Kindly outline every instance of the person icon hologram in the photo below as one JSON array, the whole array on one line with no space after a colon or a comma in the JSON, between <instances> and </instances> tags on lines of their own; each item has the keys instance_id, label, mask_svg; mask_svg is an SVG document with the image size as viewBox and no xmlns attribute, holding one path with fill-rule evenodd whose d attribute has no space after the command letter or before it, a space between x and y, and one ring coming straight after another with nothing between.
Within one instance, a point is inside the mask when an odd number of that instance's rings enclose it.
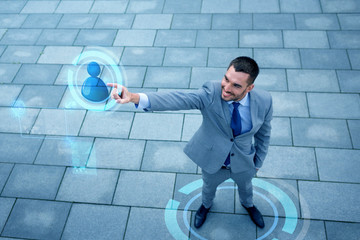
<instances>
[{"instance_id":1,"label":"person icon hologram","mask_svg":"<svg viewBox=\"0 0 360 240\"><path fill-rule=\"evenodd\" d=\"M107 100L109 96L109 92L107 87L103 80L98 77L100 73L100 67L98 63L94 62L90 62L87 67L87 71L91 77L88 77L85 81L82 86L81 93L83 97L89 101L97 103L99 103L103 102Z\"/></svg>"}]
</instances>

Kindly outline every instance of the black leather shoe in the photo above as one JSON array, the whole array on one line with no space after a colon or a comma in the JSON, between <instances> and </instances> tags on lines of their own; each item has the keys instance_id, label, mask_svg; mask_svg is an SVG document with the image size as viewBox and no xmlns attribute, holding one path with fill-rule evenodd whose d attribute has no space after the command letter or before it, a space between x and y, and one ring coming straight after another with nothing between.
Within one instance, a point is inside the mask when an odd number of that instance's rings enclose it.
<instances>
[{"instance_id":1,"label":"black leather shoe","mask_svg":"<svg viewBox=\"0 0 360 240\"><path fill-rule=\"evenodd\" d=\"M210 208L205 208L204 205L201 205L199 209L198 209L196 213L195 218L194 224L195 228L200 228L203 224L205 221Z\"/></svg>"},{"instance_id":2,"label":"black leather shoe","mask_svg":"<svg viewBox=\"0 0 360 240\"><path fill-rule=\"evenodd\" d=\"M260 212L255 206L247 208L243 205L242 205L247 211L250 216L251 220L260 228L264 228L265 225L264 222L262 214Z\"/></svg>"}]
</instances>

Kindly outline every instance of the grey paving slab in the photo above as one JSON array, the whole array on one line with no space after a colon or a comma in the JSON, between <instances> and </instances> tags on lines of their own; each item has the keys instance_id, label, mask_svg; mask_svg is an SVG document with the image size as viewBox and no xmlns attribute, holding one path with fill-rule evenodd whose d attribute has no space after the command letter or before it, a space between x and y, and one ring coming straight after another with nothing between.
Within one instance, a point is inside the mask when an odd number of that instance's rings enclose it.
<instances>
[{"instance_id":1,"label":"grey paving slab","mask_svg":"<svg viewBox=\"0 0 360 240\"><path fill-rule=\"evenodd\" d=\"M1 143L0 148L0 152L2 157L0 162L17 163L33 163L43 140L43 136L34 137L16 134L10 134L0 133L0 140Z\"/></svg>"},{"instance_id":2,"label":"grey paving slab","mask_svg":"<svg viewBox=\"0 0 360 240\"><path fill-rule=\"evenodd\" d=\"M165 50L164 48L160 48L132 47L126 47L125 49L121 60L122 64L126 65L137 66L160 66L162 63Z\"/></svg>"},{"instance_id":3,"label":"grey paving slab","mask_svg":"<svg viewBox=\"0 0 360 240\"><path fill-rule=\"evenodd\" d=\"M53 84L60 70L61 66L61 65L38 64L23 64L20 69L13 81L13 83L30 84Z\"/></svg>"},{"instance_id":4,"label":"grey paving slab","mask_svg":"<svg viewBox=\"0 0 360 240\"><path fill-rule=\"evenodd\" d=\"M214 238L215 239L222 239L227 240L239 238L246 239L256 239L256 228L254 224L253 224L248 216L233 214L214 213L210 213L207 217L206 223L199 229L195 229L193 225L194 219L195 214L193 215L191 225L195 232L203 238L210 239ZM192 233L191 238L195 237L194 233Z\"/></svg>"},{"instance_id":5,"label":"grey paving slab","mask_svg":"<svg viewBox=\"0 0 360 240\"><path fill-rule=\"evenodd\" d=\"M62 201L79 202L94 203L111 204L119 171L117 170L78 168L67 168L64 178L62 181L59 191L57 195L56 200Z\"/></svg>"},{"instance_id":6,"label":"grey paving slab","mask_svg":"<svg viewBox=\"0 0 360 240\"><path fill-rule=\"evenodd\" d=\"M239 39L239 46L242 47L272 47L276 48L283 47L282 32L278 30L273 31L271 30L240 30L239 33L240 34Z\"/></svg>"},{"instance_id":7,"label":"grey paving slab","mask_svg":"<svg viewBox=\"0 0 360 240\"><path fill-rule=\"evenodd\" d=\"M25 106L30 107L56 108L59 104L65 90L65 86L59 86L39 85L25 85L14 106L19 107Z\"/></svg>"},{"instance_id":8,"label":"grey paving slab","mask_svg":"<svg viewBox=\"0 0 360 240\"><path fill-rule=\"evenodd\" d=\"M301 64L300 61L300 57L299 53L297 49L254 49L254 58L257 59L257 63L259 64L260 68L300 68Z\"/></svg>"},{"instance_id":9,"label":"grey paving slab","mask_svg":"<svg viewBox=\"0 0 360 240\"><path fill-rule=\"evenodd\" d=\"M341 26L341 29L346 30L359 30L360 28L360 23L359 25L360 19L360 14L338 14L339 21Z\"/></svg>"},{"instance_id":10,"label":"grey paving slab","mask_svg":"<svg viewBox=\"0 0 360 240\"><path fill-rule=\"evenodd\" d=\"M42 46L8 46L4 53L2 55L0 59L0 62L5 63L10 63L14 64L23 63L35 63L39 57L42 52L44 47Z\"/></svg>"},{"instance_id":11,"label":"grey paving slab","mask_svg":"<svg viewBox=\"0 0 360 240\"><path fill-rule=\"evenodd\" d=\"M116 38L113 45L116 46L153 46L155 38L156 32L156 30L118 30L116 37Z\"/></svg>"},{"instance_id":12,"label":"grey paving slab","mask_svg":"<svg viewBox=\"0 0 360 240\"><path fill-rule=\"evenodd\" d=\"M359 2L355 0L339 1L333 1L319 0L321 1L322 9L324 13L344 13L359 12L360 10L360 6Z\"/></svg>"},{"instance_id":13,"label":"grey paving slab","mask_svg":"<svg viewBox=\"0 0 360 240\"><path fill-rule=\"evenodd\" d=\"M317 148L316 153L318 166L320 179L322 181L328 181L347 182L360 183L360 178L357 173L360 168L360 161L359 163L360 155L360 150L330 149Z\"/></svg>"},{"instance_id":14,"label":"grey paving slab","mask_svg":"<svg viewBox=\"0 0 360 240\"><path fill-rule=\"evenodd\" d=\"M196 42L196 46L199 47L238 47L239 43L238 36L238 31L234 30L199 30L197 34Z\"/></svg>"},{"instance_id":15,"label":"grey paving slab","mask_svg":"<svg viewBox=\"0 0 360 240\"><path fill-rule=\"evenodd\" d=\"M31 131L32 134L40 134L63 135L68 135L73 136L78 134L81 125L85 114L85 110L72 110L50 109L42 109L40 112L38 117Z\"/></svg>"},{"instance_id":16,"label":"grey paving slab","mask_svg":"<svg viewBox=\"0 0 360 240\"><path fill-rule=\"evenodd\" d=\"M60 239L66 219L70 210L71 204L62 202L46 201L38 200L18 199L15 204L7 223L3 231L2 236L22 238L51 239Z\"/></svg>"},{"instance_id":17,"label":"grey paving slab","mask_svg":"<svg viewBox=\"0 0 360 240\"><path fill-rule=\"evenodd\" d=\"M2 117L0 119L0 132L21 133L29 133L39 112L39 109L29 109L21 107L18 108L0 107L0 113Z\"/></svg>"},{"instance_id":18,"label":"grey paving slab","mask_svg":"<svg viewBox=\"0 0 360 240\"><path fill-rule=\"evenodd\" d=\"M5 51L6 47L7 46L0 46L0 57L4 51ZM1 35L1 31L0 34ZM1 37L0 38L1 40Z\"/></svg>"},{"instance_id":19,"label":"grey paving slab","mask_svg":"<svg viewBox=\"0 0 360 240\"><path fill-rule=\"evenodd\" d=\"M62 46L73 45L75 39L79 33L79 31L74 29L45 29L41 34L41 35L37 41L37 45L58 45Z\"/></svg>"},{"instance_id":20,"label":"grey paving slab","mask_svg":"<svg viewBox=\"0 0 360 240\"><path fill-rule=\"evenodd\" d=\"M130 87L142 87L143 85L144 80L146 71L148 69L145 67L140 67L124 66L124 71L126 78L126 85Z\"/></svg>"},{"instance_id":21,"label":"grey paving slab","mask_svg":"<svg viewBox=\"0 0 360 240\"><path fill-rule=\"evenodd\" d=\"M351 148L351 142L349 134L345 120L329 119L320 119L298 118L291 119L294 145L297 146L324 147L347 148Z\"/></svg>"},{"instance_id":22,"label":"grey paving slab","mask_svg":"<svg viewBox=\"0 0 360 240\"><path fill-rule=\"evenodd\" d=\"M99 14L95 25L94 28L113 29L127 29L131 28L132 23L134 19L134 15L130 14Z\"/></svg>"},{"instance_id":23,"label":"grey paving slab","mask_svg":"<svg viewBox=\"0 0 360 240\"><path fill-rule=\"evenodd\" d=\"M271 93L273 100L273 109L274 113L273 114L274 116L295 117L307 117L309 116L307 104L306 97L305 93L293 92L271 92Z\"/></svg>"},{"instance_id":24,"label":"grey paving slab","mask_svg":"<svg viewBox=\"0 0 360 240\"><path fill-rule=\"evenodd\" d=\"M208 52L206 48L167 48L165 54L164 62L163 65L166 66L191 66L193 67L206 66L207 56L207 52Z\"/></svg>"},{"instance_id":25,"label":"grey paving slab","mask_svg":"<svg viewBox=\"0 0 360 240\"><path fill-rule=\"evenodd\" d=\"M284 118L274 117L271 123L272 129L270 141L271 146L272 145L292 145L292 135L291 130L290 119L288 118Z\"/></svg>"},{"instance_id":26,"label":"grey paving slab","mask_svg":"<svg viewBox=\"0 0 360 240\"><path fill-rule=\"evenodd\" d=\"M351 148L351 142L348 129L345 120L329 119L317 119L299 118L295 118L291 120L294 143L295 146L323 147L346 148Z\"/></svg>"},{"instance_id":27,"label":"grey paving slab","mask_svg":"<svg viewBox=\"0 0 360 240\"><path fill-rule=\"evenodd\" d=\"M135 139L163 140L168 140L179 141L181 137L182 126L183 122L183 114L176 114L154 113L136 113L130 134L130 138Z\"/></svg>"},{"instance_id":28,"label":"grey paving slab","mask_svg":"<svg viewBox=\"0 0 360 240\"><path fill-rule=\"evenodd\" d=\"M165 208L168 202L172 197L175 180L175 174L171 173L142 172L128 171L121 171L114 198L113 204L137 206Z\"/></svg>"},{"instance_id":29,"label":"grey paving slab","mask_svg":"<svg viewBox=\"0 0 360 240\"><path fill-rule=\"evenodd\" d=\"M141 170L150 171L162 171L171 172L192 173L196 173L197 169L196 164L191 161L185 154L182 149L185 147L186 143L179 142L157 141L147 141L143 159L142 163Z\"/></svg>"},{"instance_id":30,"label":"grey paving slab","mask_svg":"<svg viewBox=\"0 0 360 240\"><path fill-rule=\"evenodd\" d=\"M358 223L350 223L334 222L326 221L325 224L326 228L327 238L329 240L356 240L360 234L360 224ZM338 230L341 229L341 231Z\"/></svg>"},{"instance_id":31,"label":"grey paving slab","mask_svg":"<svg viewBox=\"0 0 360 240\"><path fill-rule=\"evenodd\" d=\"M263 166L258 173L258 177L282 178L293 179L318 180L317 168L316 163L314 150L311 148L287 147L275 146L270 146L269 151Z\"/></svg>"},{"instance_id":32,"label":"grey paving slab","mask_svg":"<svg viewBox=\"0 0 360 240\"><path fill-rule=\"evenodd\" d=\"M27 1L27 2L23 9L22 7L21 13L53 13L57 7L59 3L58 1Z\"/></svg>"},{"instance_id":33,"label":"grey paving slab","mask_svg":"<svg viewBox=\"0 0 360 240\"><path fill-rule=\"evenodd\" d=\"M184 194L182 191L178 191L181 189L189 184L190 184L196 181L201 181L202 178L200 174L187 174L177 173L176 175L176 179L173 199L179 203L178 209L184 210L184 209L190 200L198 194L201 194L201 188L202 184L198 186L200 187L196 189L195 189L190 193ZM201 196L198 196L188 207L189 210L195 211L202 205ZM214 201L217 206L225 205L229 205L231 204L226 204L226 202L219 202L219 200L224 200L223 196L226 194L217 194L216 199L215 197ZM234 208L232 208L230 212L232 213L234 212ZM228 187L231 184L227 184ZM229 190L226 191L230 192ZM234 196L233 199L234 201Z\"/></svg>"},{"instance_id":34,"label":"grey paving slab","mask_svg":"<svg viewBox=\"0 0 360 240\"><path fill-rule=\"evenodd\" d=\"M212 29L252 29L252 15L250 14L243 13L241 14L213 14L212 23Z\"/></svg>"},{"instance_id":35,"label":"grey paving slab","mask_svg":"<svg viewBox=\"0 0 360 240\"><path fill-rule=\"evenodd\" d=\"M336 30L340 29L340 27L337 16L336 14L303 14L299 13L301 14L295 14L295 20L297 29L318 30Z\"/></svg>"},{"instance_id":36,"label":"grey paving slab","mask_svg":"<svg viewBox=\"0 0 360 240\"><path fill-rule=\"evenodd\" d=\"M290 29L295 29L295 25L294 16L291 14L270 14L266 13L262 14L261 13L259 14L254 14L253 17L253 28L256 29L267 29L271 30Z\"/></svg>"},{"instance_id":37,"label":"grey paving slab","mask_svg":"<svg viewBox=\"0 0 360 240\"><path fill-rule=\"evenodd\" d=\"M226 68L220 68L200 67L193 67L191 73L190 89L191 88L200 88L205 82L215 80L221 80L226 72Z\"/></svg>"},{"instance_id":38,"label":"grey paving slab","mask_svg":"<svg viewBox=\"0 0 360 240\"><path fill-rule=\"evenodd\" d=\"M189 230L183 224L179 225L180 227L181 233L175 233L172 235L170 234L168 226L170 226L170 221L166 223L164 219L165 212L164 209L160 209L142 208L133 207L131 209L126 232L124 239L128 240L135 239L145 239L143 240L159 239L163 240L170 239L178 237L185 237L189 235L188 232ZM175 210L167 210L167 214L176 214L176 218L177 222L183 222L182 217L184 212L180 211L175 212ZM187 222L191 218L189 213L187 216Z\"/></svg>"},{"instance_id":39,"label":"grey paving slab","mask_svg":"<svg viewBox=\"0 0 360 240\"><path fill-rule=\"evenodd\" d=\"M303 13L320 13L322 12L321 5L319 0L298 0L292 1L284 0L280 0L280 6L281 12L286 13L296 13L300 12Z\"/></svg>"},{"instance_id":40,"label":"grey paving slab","mask_svg":"<svg viewBox=\"0 0 360 240\"><path fill-rule=\"evenodd\" d=\"M239 13L239 7L240 4L238 0L203 0L202 6L201 9L201 13Z\"/></svg>"},{"instance_id":41,"label":"grey paving slab","mask_svg":"<svg viewBox=\"0 0 360 240\"><path fill-rule=\"evenodd\" d=\"M55 199L56 194L64 173L65 169L64 167L48 166L22 165L16 164L2 192L2 196L11 197L30 198L43 199L47 199L51 200Z\"/></svg>"},{"instance_id":42,"label":"grey paving slab","mask_svg":"<svg viewBox=\"0 0 360 240\"><path fill-rule=\"evenodd\" d=\"M123 0L119 1L94 1L90 11L92 13L124 13L128 4L129 1L127 0Z\"/></svg>"},{"instance_id":43,"label":"grey paving slab","mask_svg":"<svg viewBox=\"0 0 360 240\"><path fill-rule=\"evenodd\" d=\"M284 47L287 48L329 48L328 38L327 35L326 31L317 31L311 30L313 31L299 30L285 30L287 31L283 31L284 39Z\"/></svg>"},{"instance_id":44,"label":"grey paving slab","mask_svg":"<svg viewBox=\"0 0 360 240\"><path fill-rule=\"evenodd\" d=\"M88 13L90 9L93 4L92 1L61 1L58 6L55 12L58 13Z\"/></svg>"},{"instance_id":45,"label":"grey paving slab","mask_svg":"<svg viewBox=\"0 0 360 240\"><path fill-rule=\"evenodd\" d=\"M261 69L261 70L258 76L255 81L256 81L255 84L257 88L260 88L269 91L286 91L288 87L285 70L283 69Z\"/></svg>"},{"instance_id":46,"label":"grey paving slab","mask_svg":"<svg viewBox=\"0 0 360 240\"><path fill-rule=\"evenodd\" d=\"M41 33L41 29L8 29L1 41L0 44L9 45L34 45Z\"/></svg>"},{"instance_id":47,"label":"grey paving slab","mask_svg":"<svg viewBox=\"0 0 360 240\"><path fill-rule=\"evenodd\" d=\"M328 118L335 118L356 119L360 118L360 100L359 95L355 94L348 94L326 93L308 93L307 95L310 115L311 117Z\"/></svg>"},{"instance_id":48,"label":"grey paving slab","mask_svg":"<svg viewBox=\"0 0 360 240\"><path fill-rule=\"evenodd\" d=\"M134 22L132 28L135 29L169 29L171 24L172 18L172 14L136 14ZM140 2L143 4L146 2Z\"/></svg>"},{"instance_id":49,"label":"grey paving slab","mask_svg":"<svg viewBox=\"0 0 360 240\"><path fill-rule=\"evenodd\" d=\"M55 84L56 85L68 85L69 82L68 77L69 73L73 72L73 73L77 74L77 78L85 80L89 75L87 71L86 67L82 67L71 65L63 65L56 79Z\"/></svg>"},{"instance_id":50,"label":"grey paving slab","mask_svg":"<svg viewBox=\"0 0 360 240\"><path fill-rule=\"evenodd\" d=\"M1 232L5 224L9 214L10 214L12 207L15 201L15 199L7 198L0 198L0 230Z\"/></svg>"},{"instance_id":51,"label":"grey paving slab","mask_svg":"<svg viewBox=\"0 0 360 240\"><path fill-rule=\"evenodd\" d=\"M211 27L211 18L212 18L211 14L173 14L173 20L172 18L171 28L174 29L210 29Z\"/></svg>"},{"instance_id":52,"label":"grey paving slab","mask_svg":"<svg viewBox=\"0 0 360 240\"><path fill-rule=\"evenodd\" d=\"M209 49L208 60L208 67L225 67L227 68L230 62L234 59L239 56L247 56L252 57L252 52L251 48L211 48Z\"/></svg>"},{"instance_id":53,"label":"grey paving slab","mask_svg":"<svg viewBox=\"0 0 360 240\"><path fill-rule=\"evenodd\" d=\"M93 27L98 16L97 14L64 14L59 24L58 23L58 28L93 28Z\"/></svg>"},{"instance_id":54,"label":"grey paving slab","mask_svg":"<svg viewBox=\"0 0 360 240\"><path fill-rule=\"evenodd\" d=\"M299 181L299 191L303 199L301 199L300 200L302 212L302 217L307 218L327 220L342 221L359 222L359 209L356 203L356 197L360 191L360 186L356 184L340 183L318 182ZM303 198L307 203L306 207L304 203Z\"/></svg>"},{"instance_id":55,"label":"grey paving slab","mask_svg":"<svg viewBox=\"0 0 360 240\"><path fill-rule=\"evenodd\" d=\"M201 0L185 0L181 1L173 0L166 0L165 3L163 11L163 13L199 13L201 8L202 2Z\"/></svg>"},{"instance_id":56,"label":"grey paving slab","mask_svg":"<svg viewBox=\"0 0 360 240\"><path fill-rule=\"evenodd\" d=\"M354 148L360 149L360 120L348 120L349 129L351 136L352 141Z\"/></svg>"},{"instance_id":57,"label":"grey paving slab","mask_svg":"<svg viewBox=\"0 0 360 240\"><path fill-rule=\"evenodd\" d=\"M86 30L80 30L80 31L74 43L74 45L87 45L106 46L112 46L113 43L116 35L116 30L90 30L84 29Z\"/></svg>"},{"instance_id":58,"label":"grey paving slab","mask_svg":"<svg viewBox=\"0 0 360 240\"><path fill-rule=\"evenodd\" d=\"M29 14L24 22L21 27L24 28L34 28L35 25L38 28L47 28L45 29L51 28L55 28L59 22L62 16L62 14L46 14L43 13L39 14Z\"/></svg>"},{"instance_id":59,"label":"grey paving slab","mask_svg":"<svg viewBox=\"0 0 360 240\"><path fill-rule=\"evenodd\" d=\"M291 69L287 69L287 76L289 91L295 91L318 92L338 92L340 91L336 73L335 70L313 70Z\"/></svg>"},{"instance_id":60,"label":"grey paving slab","mask_svg":"<svg viewBox=\"0 0 360 240\"><path fill-rule=\"evenodd\" d=\"M293 239L298 238L307 240L316 239L326 239L326 233L324 223L323 221L307 220L298 219L296 227L293 233L289 233L282 230L280 226L284 226L288 218L279 218L277 223L277 227L268 235L265 236L270 239ZM264 236L270 229L276 220L272 217L265 217L264 219L265 225L265 229L257 229L258 237Z\"/></svg>"},{"instance_id":61,"label":"grey paving slab","mask_svg":"<svg viewBox=\"0 0 360 240\"><path fill-rule=\"evenodd\" d=\"M182 141L189 141L191 138L199 128L202 122L202 115L194 114L186 114L185 116L183 129L182 136Z\"/></svg>"},{"instance_id":62,"label":"grey paving slab","mask_svg":"<svg viewBox=\"0 0 360 240\"><path fill-rule=\"evenodd\" d=\"M337 49L300 49L301 60L302 68L309 69L350 69L350 64L345 50Z\"/></svg>"},{"instance_id":63,"label":"grey paving slab","mask_svg":"<svg viewBox=\"0 0 360 240\"><path fill-rule=\"evenodd\" d=\"M80 134L82 136L110 137L117 138L127 138L129 134L134 115L133 113L119 112L113 112L111 111L107 112L89 111L87 114L81 129Z\"/></svg>"},{"instance_id":64,"label":"grey paving slab","mask_svg":"<svg viewBox=\"0 0 360 240\"><path fill-rule=\"evenodd\" d=\"M83 47L69 46L46 46L43 52L38 61L38 63L51 64L71 64L78 59L79 56L83 49Z\"/></svg>"},{"instance_id":65,"label":"grey paving slab","mask_svg":"<svg viewBox=\"0 0 360 240\"><path fill-rule=\"evenodd\" d=\"M70 137L46 136L44 141L35 160L35 164L39 164L61 166L66 166L85 167L93 145L93 138L77 137Z\"/></svg>"},{"instance_id":66,"label":"grey paving slab","mask_svg":"<svg viewBox=\"0 0 360 240\"><path fill-rule=\"evenodd\" d=\"M156 87L160 88L164 87L179 88L186 88L189 86L190 76L190 68L186 67L148 67L144 83L144 87Z\"/></svg>"},{"instance_id":67,"label":"grey paving slab","mask_svg":"<svg viewBox=\"0 0 360 240\"><path fill-rule=\"evenodd\" d=\"M4 187L11 172L13 168L14 164L2 163L0 163L0 192L2 192L3 188ZM0 225L0 231L1 229L1 223Z\"/></svg>"},{"instance_id":68,"label":"grey paving slab","mask_svg":"<svg viewBox=\"0 0 360 240\"><path fill-rule=\"evenodd\" d=\"M340 48L353 49L358 49L360 46L360 31L353 31L355 30L350 31L346 31L342 30L344 31L329 31L328 34L330 44L331 48L335 48L340 49Z\"/></svg>"},{"instance_id":69,"label":"grey paving slab","mask_svg":"<svg viewBox=\"0 0 360 240\"><path fill-rule=\"evenodd\" d=\"M352 68L355 69L360 69L360 59L359 61L360 51L358 50L348 50L350 60Z\"/></svg>"},{"instance_id":70,"label":"grey paving slab","mask_svg":"<svg viewBox=\"0 0 360 240\"><path fill-rule=\"evenodd\" d=\"M240 12L243 13L278 13L280 12L278 0L243 0L241 1L240 2Z\"/></svg>"},{"instance_id":71,"label":"grey paving slab","mask_svg":"<svg viewBox=\"0 0 360 240\"><path fill-rule=\"evenodd\" d=\"M140 166L142 161L145 145L145 141L139 140L128 140L114 139L96 138L89 160L87 164L88 167L103 168L127 169L132 170L140 170Z\"/></svg>"},{"instance_id":72,"label":"grey paving slab","mask_svg":"<svg viewBox=\"0 0 360 240\"><path fill-rule=\"evenodd\" d=\"M133 0L129 2L126 13L161 13L164 5L164 0L151 0L147 1L143 0Z\"/></svg>"},{"instance_id":73,"label":"grey paving slab","mask_svg":"<svg viewBox=\"0 0 360 240\"><path fill-rule=\"evenodd\" d=\"M2 97L0 100L0 106L14 106L12 105L16 102L15 101L19 95L19 94L23 88L23 85L15 85L1 84L0 87L0 94Z\"/></svg>"},{"instance_id":74,"label":"grey paving slab","mask_svg":"<svg viewBox=\"0 0 360 240\"><path fill-rule=\"evenodd\" d=\"M0 83L11 83L14 77L18 71L21 66L20 64L0 64Z\"/></svg>"},{"instance_id":75,"label":"grey paving slab","mask_svg":"<svg viewBox=\"0 0 360 240\"><path fill-rule=\"evenodd\" d=\"M27 17L27 15L25 14L0 14L0 27L3 28L19 28L23 23Z\"/></svg>"},{"instance_id":76,"label":"grey paving slab","mask_svg":"<svg viewBox=\"0 0 360 240\"><path fill-rule=\"evenodd\" d=\"M0 4L0 13L20 13L22 9L26 3L26 1L1 1Z\"/></svg>"},{"instance_id":77,"label":"grey paving slab","mask_svg":"<svg viewBox=\"0 0 360 240\"><path fill-rule=\"evenodd\" d=\"M198 33L194 30L158 30L157 32L156 39L154 43L154 46L173 47L194 47L195 45L195 40L198 35L199 37L199 33Z\"/></svg>"},{"instance_id":78,"label":"grey paving slab","mask_svg":"<svg viewBox=\"0 0 360 240\"><path fill-rule=\"evenodd\" d=\"M74 204L71 209L70 214L65 227L62 239L122 239L124 235L127 221L129 213L129 208L125 207L113 206L98 205L82 204Z\"/></svg>"}]
</instances>

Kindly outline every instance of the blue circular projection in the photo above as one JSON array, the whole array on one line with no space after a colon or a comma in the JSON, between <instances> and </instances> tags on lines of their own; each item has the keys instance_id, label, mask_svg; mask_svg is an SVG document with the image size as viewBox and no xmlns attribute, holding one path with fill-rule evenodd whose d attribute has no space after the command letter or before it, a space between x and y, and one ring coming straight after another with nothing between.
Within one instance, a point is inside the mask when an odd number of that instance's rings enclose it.
<instances>
[{"instance_id":1,"label":"blue circular projection","mask_svg":"<svg viewBox=\"0 0 360 240\"><path fill-rule=\"evenodd\" d=\"M119 85L124 85L124 81L126 77L124 69L117 64L116 57L110 52L103 48L98 47L91 50L85 51L78 56L73 60L72 64L77 67L75 71L68 69L67 75L69 90L75 103L88 110L101 111L109 110L116 105L116 101L109 101L110 97L109 92L112 90L106 86L106 83L116 83ZM90 76L90 77L85 80L79 76L79 70L86 68ZM106 80L96 77L101 73L100 65L102 66L109 76ZM70 107L73 104L69 103Z\"/></svg>"},{"instance_id":2,"label":"blue circular projection","mask_svg":"<svg viewBox=\"0 0 360 240\"><path fill-rule=\"evenodd\" d=\"M293 235L298 224L298 219L297 208L289 196L282 190L278 187L264 180L253 178L253 186L257 187L269 193L277 199L281 204L285 212L285 220L282 231ZM177 220L177 215L180 202L170 198L165 210L165 222L168 229L172 236L176 239L190 239L181 229ZM256 239L259 240L264 239L270 235L278 225L279 213L274 203L270 199L260 192L254 191L254 193L266 201L272 208L274 216L274 222L268 231ZM186 227L191 233L195 237L202 240L207 240L195 231L190 225L187 218L190 205L198 198L201 196L201 192L193 197L187 202L183 212L182 220ZM177 191L183 194L188 195L192 193L196 190L202 187L203 181L200 179L186 185ZM238 187L230 186L226 186L220 187L217 189L235 189ZM303 228L306 232L308 226L303 225ZM234 182L230 179L225 182ZM277 238L273 238L273 240L278 240ZM300 234L304 234L303 230Z\"/></svg>"}]
</instances>

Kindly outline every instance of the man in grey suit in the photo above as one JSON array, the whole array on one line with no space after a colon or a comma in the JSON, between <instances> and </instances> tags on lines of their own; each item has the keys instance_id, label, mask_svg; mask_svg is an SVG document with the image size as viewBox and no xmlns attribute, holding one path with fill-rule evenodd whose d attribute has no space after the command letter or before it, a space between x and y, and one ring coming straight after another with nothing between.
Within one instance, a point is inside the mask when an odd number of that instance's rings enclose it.
<instances>
[{"instance_id":1,"label":"man in grey suit","mask_svg":"<svg viewBox=\"0 0 360 240\"><path fill-rule=\"evenodd\" d=\"M271 128L272 112L273 112L271 95L265 91L254 89L254 82L259 72L258 64L250 57L238 57L231 62L221 82L206 82L200 89L195 92L186 93L178 91L162 93L151 93L143 94L131 93L123 86L120 96L116 84L107 84L114 87L110 96L119 103L133 102L138 107L148 110L155 111L199 109L203 117L203 123L185 147L184 151L202 170L203 185L202 192L202 203L195 216L194 227L199 228L204 223L215 196L217 186L231 177L237 185L242 206L246 209L254 223L261 228L265 227L262 215L253 203L253 196L252 179L262 165L268 150Z\"/></svg>"}]
</instances>

